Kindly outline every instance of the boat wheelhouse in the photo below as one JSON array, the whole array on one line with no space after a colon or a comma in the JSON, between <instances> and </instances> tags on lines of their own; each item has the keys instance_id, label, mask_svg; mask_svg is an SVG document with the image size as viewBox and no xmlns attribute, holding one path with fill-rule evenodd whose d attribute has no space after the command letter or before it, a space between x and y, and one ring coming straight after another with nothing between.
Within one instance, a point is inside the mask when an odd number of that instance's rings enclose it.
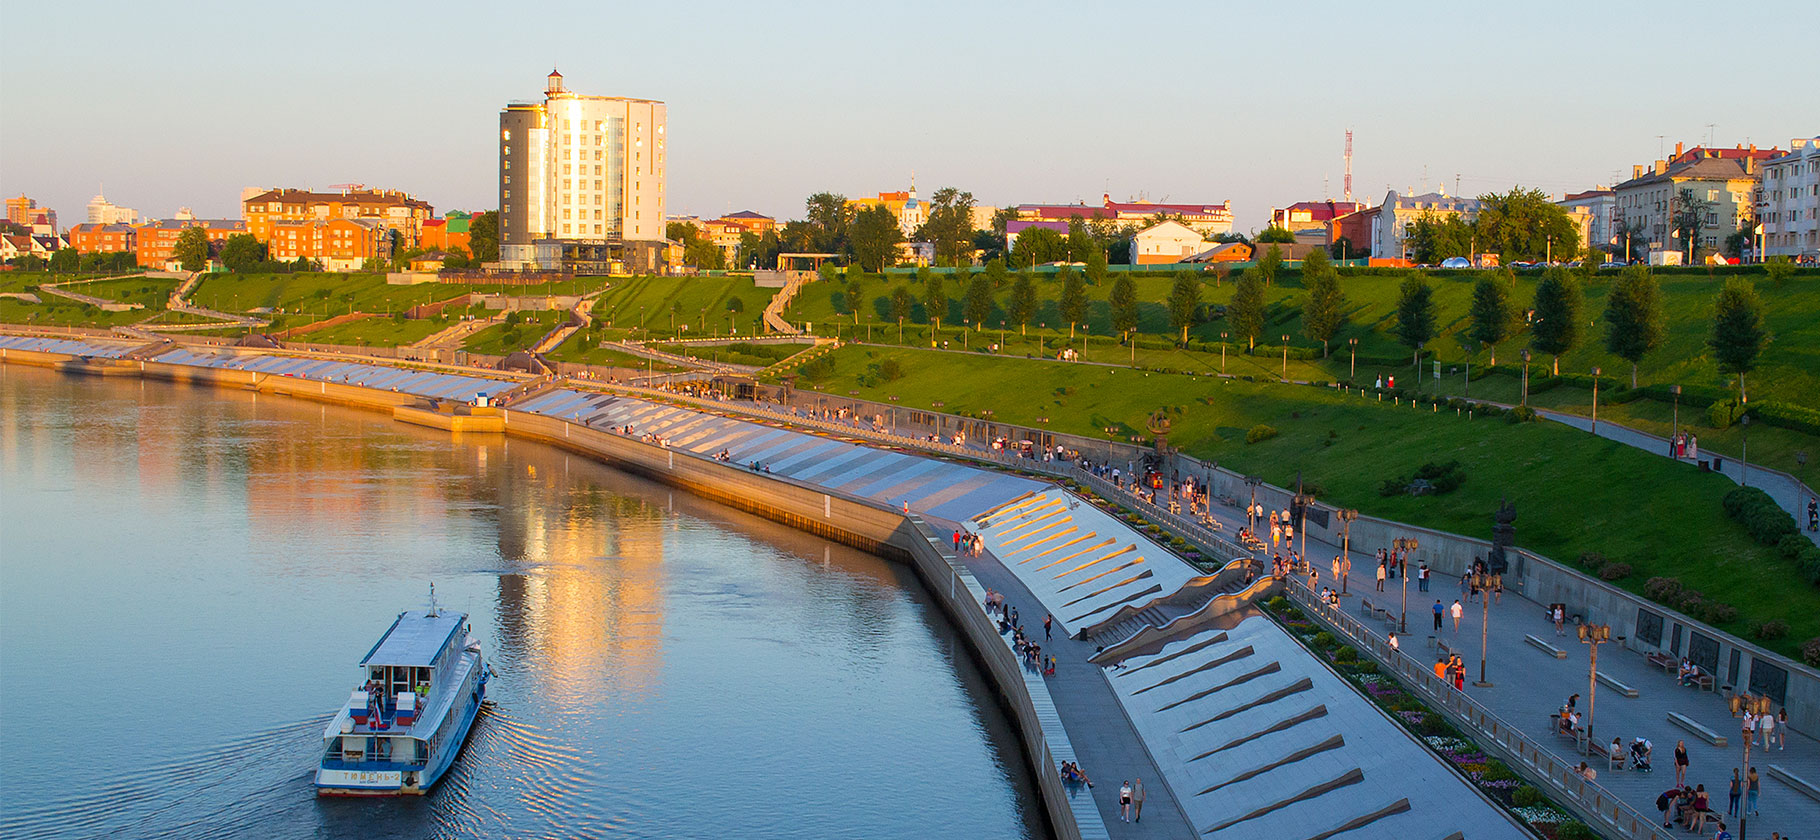
<instances>
[{"instance_id":1,"label":"boat wheelhouse","mask_svg":"<svg viewBox=\"0 0 1820 840\"><path fill-rule=\"evenodd\" d=\"M324 754L315 780L320 795L390 795L427 793L442 776L460 751L484 698L488 673L478 642L472 637L466 613L441 611L433 605L428 609L402 612L360 663L366 678L324 730Z\"/></svg>"}]
</instances>

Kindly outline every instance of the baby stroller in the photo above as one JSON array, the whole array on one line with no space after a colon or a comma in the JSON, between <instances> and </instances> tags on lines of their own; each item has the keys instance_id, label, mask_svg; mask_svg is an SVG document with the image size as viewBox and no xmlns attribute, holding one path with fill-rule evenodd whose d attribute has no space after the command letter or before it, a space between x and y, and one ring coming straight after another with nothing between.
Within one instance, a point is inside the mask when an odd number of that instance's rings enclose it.
<instances>
[{"instance_id":1,"label":"baby stroller","mask_svg":"<svg viewBox=\"0 0 1820 840\"><path fill-rule=\"evenodd\" d=\"M1630 747L1630 766L1633 771L1646 772L1651 772L1650 759L1650 748L1647 742L1640 738L1633 741Z\"/></svg>"}]
</instances>

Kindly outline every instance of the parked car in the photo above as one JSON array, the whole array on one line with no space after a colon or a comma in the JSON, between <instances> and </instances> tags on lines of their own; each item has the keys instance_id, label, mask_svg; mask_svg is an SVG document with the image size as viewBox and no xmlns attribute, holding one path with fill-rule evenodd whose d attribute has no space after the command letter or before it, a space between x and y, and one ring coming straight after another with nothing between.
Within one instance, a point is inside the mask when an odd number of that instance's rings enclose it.
<instances>
[{"instance_id":1,"label":"parked car","mask_svg":"<svg viewBox=\"0 0 1820 840\"><path fill-rule=\"evenodd\" d=\"M1609 261L1602 263L1599 267L1602 269L1617 269L1627 267L1629 263L1622 261Z\"/></svg>"},{"instance_id":2,"label":"parked car","mask_svg":"<svg viewBox=\"0 0 1820 840\"><path fill-rule=\"evenodd\" d=\"M1462 257L1452 257L1442 261L1440 267L1444 269L1464 269L1471 268L1472 264L1469 259Z\"/></svg>"}]
</instances>

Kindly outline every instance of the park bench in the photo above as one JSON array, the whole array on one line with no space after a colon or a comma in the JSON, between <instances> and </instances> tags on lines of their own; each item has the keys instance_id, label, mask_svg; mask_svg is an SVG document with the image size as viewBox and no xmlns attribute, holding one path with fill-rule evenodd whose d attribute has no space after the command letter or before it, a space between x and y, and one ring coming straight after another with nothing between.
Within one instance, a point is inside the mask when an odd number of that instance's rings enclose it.
<instances>
[{"instance_id":1,"label":"park bench","mask_svg":"<svg viewBox=\"0 0 1820 840\"><path fill-rule=\"evenodd\" d=\"M1556 659L1565 659L1567 655L1566 652L1560 649L1532 634L1526 634L1525 641L1532 646Z\"/></svg>"},{"instance_id":2,"label":"park bench","mask_svg":"<svg viewBox=\"0 0 1820 840\"><path fill-rule=\"evenodd\" d=\"M1639 696L1638 690L1619 681L1603 672L1596 672L1596 680L1624 696L1634 698Z\"/></svg>"},{"instance_id":3,"label":"park bench","mask_svg":"<svg viewBox=\"0 0 1820 840\"><path fill-rule=\"evenodd\" d=\"M1455 651L1443 640L1436 638L1436 646L1439 652L1445 656L1451 656Z\"/></svg>"},{"instance_id":4,"label":"park bench","mask_svg":"<svg viewBox=\"0 0 1820 840\"><path fill-rule=\"evenodd\" d=\"M1690 733L1716 747L1726 747L1728 742L1726 737L1715 732L1693 720L1677 712L1669 712L1666 717L1668 721L1682 728Z\"/></svg>"},{"instance_id":5,"label":"park bench","mask_svg":"<svg viewBox=\"0 0 1820 840\"><path fill-rule=\"evenodd\" d=\"M1653 665L1661 668L1667 673L1672 673L1678 663L1675 657L1659 652L1654 652L1646 655L1647 660Z\"/></svg>"},{"instance_id":6,"label":"park bench","mask_svg":"<svg viewBox=\"0 0 1820 840\"><path fill-rule=\"evenodd\" d=\"M1769 775L1779 778L1801 793L1813 799L1820 800L1820 785L1803 778L1792 773L1780 765L1770 764L1766 766Z\"/></svg>"},{"instance_id":7,"label":"park bench","mask_svg":"<svg viewBox=\"0 0 1820 840\"><path fill-rule=\"evenodd\" d=\"M1374 606L1370 600L1365 598L1361 598L1359 610L1362 615L1369 616L1373 614L1374 610Z\"/></svg>"}]
</instances>

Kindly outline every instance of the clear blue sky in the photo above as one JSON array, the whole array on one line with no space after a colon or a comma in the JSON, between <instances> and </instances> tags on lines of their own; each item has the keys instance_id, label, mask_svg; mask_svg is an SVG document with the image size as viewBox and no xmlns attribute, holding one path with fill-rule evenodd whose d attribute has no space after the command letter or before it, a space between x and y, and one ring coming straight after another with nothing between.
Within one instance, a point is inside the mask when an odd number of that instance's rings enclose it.
<instances>
[{"instance_id":1,"label":"clear blue sky","mask_svg":"<svg viewBox=\"0 0 1820 840\"><path fill-rule=\"evenodd\" d=\"M186 204L205 216L236 216L240 188L255 185L324 187L345 181L405 189L444 209L493 206L498 111L507 100L536 98L553 63L579 92L659 98L669 104L671 212L713 214L749 208L792 219L808 193L826 189L854 196L904 187L913 169L923 194L954 184L986 204L1132 197L1189 202L1232 200L1241 230L1259 227L1272 206L1341 194L1343 130L1355 129L1355 196L1376 203L1389 188L1441 186L1473 194L1521 183L1554 192L1590 187L1657 156L1660 143L1717 141L1765 146L1820 132L1820 26L1810 3L1767 0L1740 12L1708 4L1666 2L1384 3L755 3L437 2L8 3L0 31L0 192L35 196L75 224L101 181L110 199L160 217Z\"/></svg>"}]
</instances>

